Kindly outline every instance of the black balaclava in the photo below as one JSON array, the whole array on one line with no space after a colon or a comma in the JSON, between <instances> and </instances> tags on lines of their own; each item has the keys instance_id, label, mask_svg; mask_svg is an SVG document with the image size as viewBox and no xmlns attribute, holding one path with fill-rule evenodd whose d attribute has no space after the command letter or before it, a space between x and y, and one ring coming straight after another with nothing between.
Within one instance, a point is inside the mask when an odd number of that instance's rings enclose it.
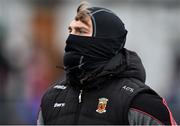
<instances>
[{"instance_id":1,"label":"black balaclava","mask_svg":"<svg viewBox=\"0 0 180 126\"><path fill-rule=\"evenodd\" d=\"M118 16L111 11L107 9L98 7L93 7L88 9L90 12L91 19L93 24L93 35L91 36L95 37L116 38L124 36L126 36L127 31L124 26L124 24Z\"/></svg>"},{"instance_id":2,"label":"black balaclava","mask_svg":"<svg viewBox=\"0 0 180 126\"><path fill-rule=\"evenodd\" d=\"M79 81L85 78L87 74L98 69L102 67L110 61L114 56L118 54L120 50L124 47L126 39L127 30L126 30L124 25L120 18L111 11L107 9L98 7L87 8L90 12L89 14L91 18L93 25L93 32L92 37L80 36L70 34L66 42L65 52L64 59L64 64L68 79L72 80L73 79Z\"/></svg>"}]
</instances>

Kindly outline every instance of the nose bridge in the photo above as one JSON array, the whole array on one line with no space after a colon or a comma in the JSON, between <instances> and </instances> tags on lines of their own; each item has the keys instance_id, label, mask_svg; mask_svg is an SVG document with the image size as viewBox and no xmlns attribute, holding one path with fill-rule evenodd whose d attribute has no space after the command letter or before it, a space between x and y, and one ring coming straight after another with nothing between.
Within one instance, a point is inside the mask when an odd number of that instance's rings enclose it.
<instances>
[{"instance_id":1,"label":"nose bridge","mask_svg":"<svg viewBox=\"0 0 180 126\"><path fill-rule=\"evenodd\" d=\"M74 28L73 28L71 32L71 34L75 34L76 32Z\"/></svg>"}]
</instances>

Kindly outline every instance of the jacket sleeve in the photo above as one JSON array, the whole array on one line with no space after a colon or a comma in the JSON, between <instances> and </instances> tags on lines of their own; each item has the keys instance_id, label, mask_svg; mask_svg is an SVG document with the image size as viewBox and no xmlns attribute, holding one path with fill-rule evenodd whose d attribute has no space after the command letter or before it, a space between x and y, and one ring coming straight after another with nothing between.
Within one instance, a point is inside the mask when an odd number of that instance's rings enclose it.
<instances>
[{"instance_id":1,"label":"jacket sleeve","mask_svg":"<svg viewBox=\"0 0 180 126\"><path fill-rule=\"evenodd\" d=\"M38 125L43 125L44 123L43 116L42 115L42 111L40 110L38 115L37 124Z\"/></svg>"},{"instance_id":2,"label":"jacket sleeve","mask_svg":"<svg viewBox=\"0 0 180 126\"><path fill-rule=\"evenodd\" d=\"M133 100L129 110L128 115L129 124L132 125L177 125L173 117L171 112L166 103L165 100L158 96L153 95L149 94L144 94L144 93L142 94L138 94L140 95L136 96L134 100Z\"/></svg>"}]
</instances>

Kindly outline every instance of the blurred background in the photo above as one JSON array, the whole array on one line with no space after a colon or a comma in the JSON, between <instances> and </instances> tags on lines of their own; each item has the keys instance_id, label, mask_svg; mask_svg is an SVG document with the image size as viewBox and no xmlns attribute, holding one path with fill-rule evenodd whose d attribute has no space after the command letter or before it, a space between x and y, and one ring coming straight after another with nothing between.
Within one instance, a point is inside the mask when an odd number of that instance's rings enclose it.
<instances>
[{"instance_id":1,"label":"blurred background","mask_svg":"<svg viewBox=\"0 0 180 126\"><path fill-rule=\"evenodd\" d=\"M0 0L0 124L36 124L36 122L42 95L53 82L58 79L63 79L64 75L64 71L55 67L58 65L62 66L62 59L64 51L65 41L68 35L67 26L74 17L76 13L76 9L81 0ZM117 14L123 20L128 31L128 35L126 44L126 48L136 51L139 54L146 69L147 75L146 84L150 86L167 100L169 106L178 124L180 124L180 23L180 0L86 0L93 6L100 6L109 8Z\"/></svg>"}]
</instances>

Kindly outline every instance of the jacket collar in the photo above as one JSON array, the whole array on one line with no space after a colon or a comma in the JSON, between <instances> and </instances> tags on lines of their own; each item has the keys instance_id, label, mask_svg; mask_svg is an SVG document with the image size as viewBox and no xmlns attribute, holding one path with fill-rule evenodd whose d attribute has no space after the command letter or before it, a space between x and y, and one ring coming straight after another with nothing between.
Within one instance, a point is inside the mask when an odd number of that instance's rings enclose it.
<instances>
[{"instance_id":1,"label":"jacket collar","mask_svg":"<svg viewBox=\"0 0 180 126\"><path fill-rule=\"evenodd\" d=\"M91 88L100 87L105 84L103 83L108 81L106 80L110 80L113 78L134 78L139 80L144 83L145 83L146 75L145 70L140 58L139 57L135 52L128 50L124 48L116 55L106 64L103 64L100 66L95 70L86 74L86 76L79 81L80 80L74 79L76 78L70 80L71 85L76 86L78 85L79 86L82 88Z\"/></svg>"}]
</instances>

